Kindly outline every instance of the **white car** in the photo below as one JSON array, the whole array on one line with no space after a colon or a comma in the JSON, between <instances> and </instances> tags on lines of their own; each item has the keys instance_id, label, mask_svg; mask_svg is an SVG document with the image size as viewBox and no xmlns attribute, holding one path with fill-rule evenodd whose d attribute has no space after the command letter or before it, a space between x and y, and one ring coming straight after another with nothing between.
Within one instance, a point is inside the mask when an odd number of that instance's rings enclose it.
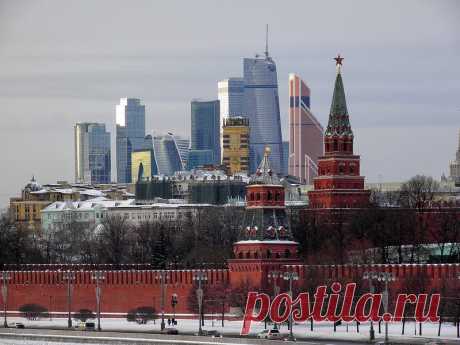
<instances>
[{"instance_id":1,"label":"white car","mask_svg":"<svg viewBox=\"0 0 460 345\"><path fill-rule=\"evenodd\" d=\"M258 333L257 337L260 339L272 339L270 340L278 339L282 339L282 335L279 331L278 329L268 329L266 330L261 331L263 332Z\"/></svg>"}]
</instances>

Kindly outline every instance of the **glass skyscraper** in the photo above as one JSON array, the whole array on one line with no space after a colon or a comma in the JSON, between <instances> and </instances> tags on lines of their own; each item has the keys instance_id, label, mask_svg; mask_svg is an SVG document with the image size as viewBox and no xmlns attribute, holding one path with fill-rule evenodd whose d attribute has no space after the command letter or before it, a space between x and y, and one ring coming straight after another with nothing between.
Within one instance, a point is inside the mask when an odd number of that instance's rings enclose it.
<instances>
[{"instance_id":1,"label":"glass skyscraper","mask_svg":"<svg viewBox=\"0 0 460 345\"><path fill-rule=\"evenodd\" d=\"M282 172L283 156L278 89L276 64L266 51L264 57L244 58L244 103L243 114L249 118L250 134L250 172L253 173L264 156L265 148L268 145L271 149L270 159L272 168L277 174Z\"/></svg>"},{"instance_id":2,"label":"glass skyscraper","mask_svg":"<svg viewBox=\"0 0 460 345\"><path fill-rule=\"evenodd\" d=\"M95 123L77 123L74 128L75 148L75 181L79 183L98 184L111 182L111 160L110 137L110 133L106 131L105 124Z\"/></svg>"},{"instance_id":3,"label":"glass skyscraper","mask_svg":"<svg viewBox=\"0 0 460 345\"><path fill-rule=\"evenodd\" d=\"M153 139L154 156L156 161L156 165L158 170L158 174L162 175L171 176L177 171L184 170L182 162L180 155L178 146L173 135L167 135L161 136L155 136Z\"/></svg>"},{"instance_id":4,"label":"glass skyscraper","mask_svg":"<svg viewBox=\"0 0 460 345\"><path fill-rule=\"evenodd\" d=\"M145 106L141 104L140 99L130 98L120 98L120 104L116 106L116 131L117 179L118 183L130 183L132 179L131 174L131 152L145 148Z\"/></svg>"},{"instance_id":5,"label":"glass skyscraper","mask_svg":"<svg viewBox=\"0 0 460 345\"><path fill-rule=\"evenodd\" d=\"M220 111L219 100L205 101L195 100L191 102L191 151L196 150L213 150L212 159L208 162L203 162L203 164L215 164L217 165L221 163L220 122Z\"/></svg>"},{"instance_id":6,"label":"glass skyscraper","mask_svg":"<svg viewBox=\"0 0 460 345\"><path fill-rule=\"evenodd\" d=\"M313 184L313 179L318 175L318 158L323 155L323 149L324 131L322 126L310 110L310 90L304 81L298 75L290 73L289 76L289 97L290 101L289 112L289 133L290 137L289 160L289 175L296 176L302 184Z\"/></svg>"}]
</instances>

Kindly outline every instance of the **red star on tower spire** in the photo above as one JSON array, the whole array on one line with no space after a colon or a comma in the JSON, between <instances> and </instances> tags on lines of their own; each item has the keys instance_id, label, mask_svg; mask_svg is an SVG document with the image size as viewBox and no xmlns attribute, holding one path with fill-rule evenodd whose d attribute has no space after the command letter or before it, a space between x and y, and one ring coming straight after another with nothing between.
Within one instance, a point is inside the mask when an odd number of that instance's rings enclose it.
<instances>
[{"instance_id":1,"label":"red star on tower spire","mask_svg":"<svg viewBox=\"0 0 460 345\"><path fill-rule=\"evenodd\" d=\"M336 65L340 65L340 66L342 65L342 61L345 59L341 57L339 53L338 56L333 59L336 61Z\"/></svg>"}]
</instances>

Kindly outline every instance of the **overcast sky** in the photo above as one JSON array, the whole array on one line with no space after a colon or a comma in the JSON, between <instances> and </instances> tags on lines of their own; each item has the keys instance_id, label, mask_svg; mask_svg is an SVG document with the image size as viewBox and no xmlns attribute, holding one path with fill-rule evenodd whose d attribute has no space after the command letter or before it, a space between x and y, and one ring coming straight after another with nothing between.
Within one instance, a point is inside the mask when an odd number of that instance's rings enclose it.
<instances>
[{"instance_id":1,"label":"overcast sky","mask_svg":"<svg viewBox=\"0 0 460 345\"><path fill-rule=\"evenodd\" d=\"M121 97L139 97L146 104L147 131L156 134L169 132L190 136L190 99L195 98L217 98L217 80L242 75L242 59L264 51L265 23L270 26L269 51L277 64L283 136L287 140L287 82L290 71L299 74L312 89L311 104L314 114L326 127L335 74L333 57L338 53L344 56L343 76L357 151L362 157L362 172L368 181L401 181L419 173L438 177L448 169L448 162L454 158L460 124L460 1L454 1L182 1L0 1L0 206L4 206L9 197L16 195L33 174L43 183L74 179L74 157L73 124L83 121L105 122L112 133L112 157L115 157L114 141L115 106Z\"/></svg>"}]
</instances>

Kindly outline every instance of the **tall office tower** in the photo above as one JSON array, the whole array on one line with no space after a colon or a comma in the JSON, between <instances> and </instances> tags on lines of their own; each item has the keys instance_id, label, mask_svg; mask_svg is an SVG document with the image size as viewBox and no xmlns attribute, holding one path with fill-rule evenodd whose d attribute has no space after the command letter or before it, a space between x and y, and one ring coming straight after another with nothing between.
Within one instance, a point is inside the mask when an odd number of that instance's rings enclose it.
<instances>
[{"instance_id":1,"label":"tall office tower","mask_svg":"<svg viewBox=\"0 0 460 345\"><path fill-rule=\"evenodd\" d=\"M106 131L105 124L95 123L77 123L74 127L75 149L75 181L78 183L85 183L92 184L107 183L111 183L111 160L110 133Z\"/></svg>"},{"instance_id":2,"label":"tall office tower","mask_svg":"<svg viewBox=\"0 0 460 345\"><path fill-rule=\"evenodd\" d=\"M276 65L273 59L269 56L267 45L264 57L244 58L244 104L243 113L249 118L250 126L250 172L253 173L256 169L258 164L263 158L266 145L270 147L271 151L270 159L273 170L277 173L281 173L283 160L281 129Z\"/></svg>"},{"instance_id":3,"label":"tall office tower","mask_svg":"<svg viewBox=\"0 0 460 345\"><path fill-rule=\"evenodd\" d=\"M249 120L244 117L231 117L224 119L223 126L223 139L222 164L225 165L226 169L228 175L233 175L236 173L248 173L249 169L249 137L250 133Z\"/></svg>"},{"instance_id":4,"label":"tall office tower","mask_svg":"<svg viewBox=\"0 0 460 345\"><path fill-rule=\"evenodd\" d=\"M221 120L222 120L228 117L239 116L243 115L244 97L244 82L243 78L229 78L218 82L218 99L220 103L220 108Z\"/></svg>"},{"instance_id":5,"label":"tall office tower","mask_svg":"<svg viewBox=\"0 0 460 345\"><path fill-rule=\"evenodd\" d=\"M184 138L179 136L174 136L179 152L183 167L186 167L189 155L190 145L190 141L188 138Z\"/></svg>"},{"instance_id":6,"label":"tall office tower","mask_svg":"<svg viewBox=\"0 0 460 345\"><path fill-rule=\"evenodd\" d=\"M218 100L206 101L192 100L191 105L191 150L213 150L212 158L209 162L205 162L205 164L212 164L219 165L221 161L220 134L220 109Z\"/></svg>"},{"instance_id":7,"label":"tall office tower","mask_svg":"<svg viewBox=\"0 0 460 345\"><path fill-rule=\"evenodd\" d=\"M287 176L289 173L288 164L289 166L289 141L284 141L282 142L283 154L283 159L282 172L282 176Z\"/></svg>"},{"instance_id":8,"label":"tall office tower","mask_svg":"<svg viewBox=\"0 0 460 345\"><path fill-rule=\"evenodd\" d=\"M146 180L150 180L152 176L157 175L158 173L157 163L156 162L153 149L144 149L140 150L133 151L131 155L132 169L131 168L132 183L136 183L138 181Z\"/></svg>"},{"instance_id":9,"label":"tall office tower","mask_svg":"<svg viewBox=\"0 0 460 345\"><path fill-rule=\"evenodd\" d=\"M323 146L324 132L323 128L310 109L310 90L303 80L295 74L289 74L289 98L290 102L289 109L289 133L290 137L289 164L288 171L289 175L296 176L302 184L313 184L313 178L317 176L318 170L318 157L323 156Z\"/></svg>"},{"instance_id":10,"label":"tall office tower","mask_svg":"<svg viewBox=\"0 0 460 345\"><path fill-rule=\"evenodd\" d=\"M158 170L158 174L168 176L172 176L174 172L184 170L178 148L177 144L173 135L167 135L161 136L155 136L153 139L154 155L156 163Z\"/></svg>"},{"instance_id":11,"label":"tall office tower","mask_svg":"<svg viewBox=\"0 0 460 345\"><path fill-rule=\"evenodd\" d=\"M131 183L131 154L133 151L143 149L145 145L145 106L141 104L140 99L130 98L120 98L120 104L116 106L116 133L117 179L118 183Z\"/></svg>"},{"instance_id":12,"label":"tall office tower","mask_svg":"<svg viewBox=\"0 0 460 345\"><path fill-rule=\"evenodd\" d=\"M460 186L460 132L459 130L458 147L456 153L456 159L450 163L450 179L454 182L456 186Z\"/></svg>"}]
</instances>

